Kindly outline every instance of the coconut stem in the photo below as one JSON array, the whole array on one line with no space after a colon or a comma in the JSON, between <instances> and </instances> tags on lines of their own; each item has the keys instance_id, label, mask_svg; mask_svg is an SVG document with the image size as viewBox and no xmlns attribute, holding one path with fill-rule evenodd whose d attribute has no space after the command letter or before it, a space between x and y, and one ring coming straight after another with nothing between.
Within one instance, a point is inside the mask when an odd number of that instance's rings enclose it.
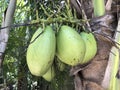
<instances>
[{"instance_id":1,"label":"coconut stem","mask_svg":"<svg viewBox=\"0 0 120 90\"><path fill-rule=\"evenodd\" d=\"M105 13L105 4L104 0L93 0L94 13L95 18L96 17L103 16Z\"/></svg>"}]
</instances>

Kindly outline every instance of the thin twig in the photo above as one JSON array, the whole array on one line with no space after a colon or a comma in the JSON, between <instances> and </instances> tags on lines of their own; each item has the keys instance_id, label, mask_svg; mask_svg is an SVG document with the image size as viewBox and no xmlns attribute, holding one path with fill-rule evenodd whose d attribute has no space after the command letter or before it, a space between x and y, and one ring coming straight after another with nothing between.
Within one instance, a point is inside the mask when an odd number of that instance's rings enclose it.
<instances>
[{"instance_id":1,"label":"thin twig","mask_svg":"<svg viewBox=\"0 0 120 90\"><path fill-rule=\"evenodd\" d=\"M81 2L80 4L79 0L77 0L77 2L81 9L83 16L83 17L85 20L88 27L88 30L91 32L92 31L90 27L90 25L88 21L87 16L83 8L82 7Z\"/></svg>"},{"instance_id":2,"label":"thin twig","mask_svg":"<svg viewBox=\"0 0 120 90\"><path fill-rule=\"evenodd\" d=\"M39 24L37 23L31 23L33 24L27 23L20 23L18 24L14 24L9 26L1 27L0 26L0 30L7 28L17 27L24 26L29 26Z\"/></svg>"},{"instance_id":3,"label":"thin twig","mask_svg":"<svg viewBox=\"0 0 120 90\"><path fill-rule=\"evenodd\" d=\"M11 27L15 27L26 26L35 25L41 23L46 23L46 24L59 22L61 23L64 22L75 23L79 23L83 24L80 22L85 22L85 21L78 19L76 19L70 20L66 18L59 17L57 18L50 19L46 19L32 20L31 22L25 23L16 24L8 26L2 27L1 26L0 30Z\"/></svg>"},{"instance_id":4,"label":"thin twig","mask_svg":"<svg viewBox=\"0 0 120 90\"><path fill-rule=\"evenodd\" d=\"M46 16L47 14L48 18L50 16L47 12L45 8L44 8L42 4L40 4L40 5L43 10Z\"/></svg>"}]
</instances>

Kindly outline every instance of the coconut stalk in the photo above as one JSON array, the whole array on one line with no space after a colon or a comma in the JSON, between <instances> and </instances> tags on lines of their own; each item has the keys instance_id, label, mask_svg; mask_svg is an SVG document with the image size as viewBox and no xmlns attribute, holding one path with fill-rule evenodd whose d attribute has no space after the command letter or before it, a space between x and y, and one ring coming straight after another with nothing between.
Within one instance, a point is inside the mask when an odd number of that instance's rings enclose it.
<instances>
[{"instance_id":1,"label":"coconut stalk","mask_svg":"<svg viewBox=\"0 0 120 90\"><path fill-rule=\"evenodd\" d=\"M120 81L116 76L119 68L120 60L119 62L120 56L119 57L120 53L120 45L117 44L116 46L118 47L113 46L111 50L111 52L109 56L108 66L107 66L104 78L102 84L103 87L107 90L120 90L120 84L119 86L120 82ZM118 32L116 32L114 38L115 41L120 44L120 33ZM117 31L120 31L120 19L119 17L118 28L117 26Z\"/></svg>"},{"instance_id":2,"label":"coconut stalk","mask_svg":"<svg viewBox=\"0 0 120 90\"><path fill-rule=\"evenodd\" d=\"M118 32L115 33L115 39L114 39L118 44L116 45L118 48L116 48L117 49L117 52L112 52L116 54L116 56L113 57L117 57L118 54L118 58L116 58L114 59L114 67L113 66L112 73L111 73L111 76L112 76L111 78L111 81L110 82L109 90L120 90L120 80L116 76L119 68L119 65L120 65L120 45L119 44L120 44L120 34L119 31L120 31L120 18L119 18L117 29ZM112 76L113 75L113 76ZM114 76L114 77L113 76ZM112 78L113 77L113 78Z\"/></svg>"},{"instance_id":3,"label":"coconut stalk","mask_svg":"<svg viewBox=\"0 0 120 90\"><path fill-rule=\"evenodd\" d=\"M105 13L105 4L104 0L93 0L94 13L95 18L96 17L103 16Z\"/></svg>"},{"instance_id":4,"label":"coconut stalk","mask_svg":"<svg viewBox=\"0 0 120 90\"><path fill-rule=\"evenodd\" d=\"M115 47L113 46L111 51L116 54L112 54L111 52L109 59L110 57L109 61L110 59L112 63L113 62L111 66L111 71L110 82L108 88L108 90L120 90L120 89L116 89L118 88L117 77L116 76L119 66L119 58L120 60L119 55L119 50Z\"/></svg>"},{"instance_id":5,"label":"coconut stalk","mask_svg":"<svg viewBox=\"0 0 120 90\"><path fill-rule=\"evenodd\" d=\"M120 79L119 81L117 77L116 77L119 67L119 63L120 63L119 59L120 59L119 55L120 53L119 54L120 45L117 44L116 46L118 47L113 46L111 49L111 51L109 57L108 63L105 74L102 84L102 85L105 89L106 90L120 90L120 85L119 87ZM105 13L105 4L104 0L93 0L94 14L95 17L99 17L104 15ZM116 32L114 37L114 41L115 41L120 44L120 33ZM117 26L117 31L120 31L120 20L119 18L118 28ZM108 2L106 6L108 7L108 3L110 6L111 2L110 4ZM112 2L112 0L110 1Z\"/></svg>"}]
</instances>

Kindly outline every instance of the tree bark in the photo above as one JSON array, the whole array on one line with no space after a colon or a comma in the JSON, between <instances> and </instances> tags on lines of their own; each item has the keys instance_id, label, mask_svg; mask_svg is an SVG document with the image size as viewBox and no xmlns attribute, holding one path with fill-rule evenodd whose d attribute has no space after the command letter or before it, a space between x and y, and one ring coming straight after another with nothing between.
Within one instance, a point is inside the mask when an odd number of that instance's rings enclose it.
<instances>
[{"instance_id":1,"label":"tree bark","mask_svg":"<svg viewBox=\"0 0 120 90\"><path fill-rule=\"evenodd\" d=\"M3 73L2 64L4 58L4 54L7 44L9 35L10 27L6 27L8 28L1 29L0 32L0 77L2 77L2 78L0 78L1 79L3 79ZM1 27L3 27L10 26L12 23L13 17L15 10L16 4L16 0L10 0L8 7L5 12L3 19L3 21Z\"/></svg>"},{"instance_id":2,"label":"tree bark","mask_svg":"<svg viewBox=\"0 0 120 90\"><path fill-rule=\"evenodd\" d=\"M10 0L9 4L3 19L2 26L3 27L10 26L12 23L13 18L15 10L16 4L16 0ZM3 55L5 51L7 44L9 35L10 27L9 27L2 29L0 32L0 68L2 64L2 62L4 57L3 56L5 55Z\"/></svg>"}]
</instances>

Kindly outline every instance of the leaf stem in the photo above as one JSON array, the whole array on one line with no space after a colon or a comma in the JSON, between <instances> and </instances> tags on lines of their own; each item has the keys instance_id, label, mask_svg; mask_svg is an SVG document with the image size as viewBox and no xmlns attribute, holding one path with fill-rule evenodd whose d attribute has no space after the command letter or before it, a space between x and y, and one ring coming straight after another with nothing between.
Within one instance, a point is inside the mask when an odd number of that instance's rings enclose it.
<instances>
[{"instance_id":1,"label":"leaf stem","mask_svg":"<svg viewBox=\"0 0 120 90\"><path fill-rule=\"evenodd\" d=\"M104 0L93 0L94 13L95 18L96 17L103 16L105 13L105 4Z\"/></svg>"}]
</instances>

